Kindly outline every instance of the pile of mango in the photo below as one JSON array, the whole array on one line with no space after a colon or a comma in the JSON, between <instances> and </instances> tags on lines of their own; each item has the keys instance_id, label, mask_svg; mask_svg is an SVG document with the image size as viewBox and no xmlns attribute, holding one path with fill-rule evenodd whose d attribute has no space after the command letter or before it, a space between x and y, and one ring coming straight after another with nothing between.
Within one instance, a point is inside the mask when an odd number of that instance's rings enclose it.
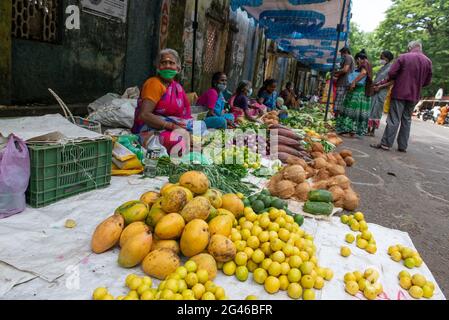
<instances>
[{"instance_id":1,"label":"pile of mango","mask_svg":"<svg viewBox=\"0 0 449 320\"><path fill-rule=\"evenodd\" d=\"M236 252L236 247L229 237L237 218L243 215L244 205L240 197L234 194L228 194L222 195L220 191L209 188L209 180L203 172L191 171L183 174L176 185L168 183L161 188L160 192L150 191L142 195L140 200L130 201L125 203L116 209L114 214L99 224L93 234L91 244L93 252L99 254L105 252L119 244L120 250L117 263L123 268L131 268L141 264L142 269L148 276L163 280L178 269L181 263L181 255L189 258L197 264L200 269L207 269L210 280L215 278L217 271L217 262L226 262L234 259Z\"/></svg>"}]
</instances>

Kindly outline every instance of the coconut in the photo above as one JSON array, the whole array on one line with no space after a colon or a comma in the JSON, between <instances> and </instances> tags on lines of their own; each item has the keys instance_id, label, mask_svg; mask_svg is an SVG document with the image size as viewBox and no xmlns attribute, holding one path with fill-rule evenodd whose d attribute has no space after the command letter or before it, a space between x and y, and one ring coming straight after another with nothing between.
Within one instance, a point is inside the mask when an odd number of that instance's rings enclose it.
<instances>
[{"instance_id":1,"label":"coconut","mask_svg":"<svg viewBox=\"0 0 449 320\"><path fill-rule=\"evenodd\" d=\"M317 152L324 153L324 148L322 144L318 142L314 142L312 145L312 150L313 152Z\"/></svg>"},{"instance_id":2,"label":"coconut","mask_svg":"<svg viewBox=\"0 0 449 320\"><path fill-rule=\"evenodd\" d=\"M270 192L273 196L277 196L276 190L275 186L280 182L283 180L283 174L279 172L280 173L275 174L270 180L267 187Z\"/></svg>"},{"instance_id":3,"label":"coconut","mask_svg":"<svg viewBox=\"0 0 449 320\"><path fill-rule=\"evenodd\" d=\"M334 186L330 188L329 187L329 192L331 192L332 193L334 202L336 202L340 200L344 199L345 195L345 191L341 188L338 186Z\"/></svg>"},{"instance_id":4,"label":"coconut","mask_svg":"<svg viewBox=\"0 0 449 320\"><path fill-rule=\"evenodd\" d=\"M297 185L295 189L295 196L298 200L303 201L307 201L308 199L308 195L311 190L311 187L309 183L308 182L304 182L302 183Z\"/></svg>"},{"instance_id":5,"label":"coconut","mask_svg":"<svg viewBox=\"0 0 449 320\"><path fill-rule=\"evenodd\" d=\"M321 169L326 167L327 165L327 161L323 158L316 158L314 161L313 165L315 169Z\"/></svg>"},{"instance_id":6,"label":"coconut","mask_svg":"<svg viewBox=\"0 0 449 320\"><path fill-rule=\"evenodd\" d=\"M329 179L329 187L338 186L344 190L348 189L350 186L350 180L344 175L338 175Z\"/></svg>"},{"instance_id":7,"label":"coconut","mask_svg":"<svg viewBox=\"0 0 449 320\"><path fill-rule=\"evenodd\" d=\"M296 184L288 180L282 180L274 186L275 191L277 196L283 199L288 199L292 197L295 193L295 190Z\"/></svg>"},{"instance_id":8,"label":"coconut","mask_svg":"<svg viewBox=\"0 0 449 320\"><path fill-rule=\"evenodd\" d=\"M327 153L328 165L329 163L331 164L335 164L337 163L337 159L335 158L334 154L330 153L328 155Z\"/></svg>"},{"instance_id":9,"label":"coconut","mask_svg":"<svg viewBox=\"0 0 449 320\"><path fill-rule=\"evenodd\" d=\"M328 180L331 176L327 169L325 168L321 169L320 169L313 179L314 182L316 182L324 180Z\"/></svg>"},{"instance_id":10,"label":"coconut","mask_svg":"<svg viewBox=\"0 0 449 320\"><path fill-rule=\"evenodd\" d=\"M341 151L340 154L341 157L344 158L348 157L352 157L353 155L352 151L345 149Z\"/></svg>"},{"instance_id":11,"label":"coconut","mask_svg":"<svg viewBox=\"0 0 449 320\"><path fill-rule=\"evenodd\" d=\"M343 208L344 204L344 200L343 198L339 200L334 202L334 207Z\"/></svg>"},{"instance_id":12,"label":"coconut","mask_svg":"<svg viewBox=\"0 0 449 320\"><path fill-rule=\"evenodd\" d=\"M313 159L321 158L325 158L325 154L321 152L312 152L311 155Z\"/></svg>"},{"instance_id":13,"label":"coconut","mask_svg":"<svg viewBox=\"0 0 449 320\"><path fill-rule=\"evenodd\" d=\"M305 169L305 170L307 174L306 178L308 179L316 175L316 170L309 166L308 165Z\"/></svg>"},{"instance_id":14,"label":"coconut","mask_svg":"<svg viewBox=\"0 0 449 320\"><path fill-rule=\"evenodd\" d=\"M304 170L307 166L307 163L302 159L295 156L289 156L286 161L287 161L287 164L292 165L299 165L303 167Z\"/></svg>"},{"instance_id":15,"label":"coconut","mask_svg":"<svg viewBox=\"0 0 449 320\"><path fill-rule=\"evenodd\" d=\"M331 176L345 175L345 168L339 165L335 164L336 165L333 164L329 165L328 165L327 169L329 172Z\"/></svg>"},{"instance_id":16,"label":"coconut","mask_svg":"<svg viewBox=\"0 0 449 320\"><path fill-rule=\"evenodd\" d=\"M354 165L355 161L352 157L349 156L344 159L344 160L347 166L350 167L353 165Z\"/></svg>"},{"instance_id":17,"label":"coconut","mask_svg":"<svg viewBox=\"0 0 449 320\"><path fill-rule=\"evenodd\" d=\"M312 187L313 190L325 190L327 189L329 185L329 181L327 180L322 180L313 184Z\"/></svg>"},{"instance_id":18,"label":"coconut","mask_svg":"<svg viewBox=\"0 0 449 320\"><path fill-rule=\"evenodd\" d=\"M343 206L345 210L352 211L356 210L358 208L359 204L359 198L357 194L351 189L347 189L349 190L346 190L345 195Z\"/></svg>"},{"instance_id":19,"label":"coconut","mask_svg":"<svg viewBox=\"0 0 449 320\"><path fill-rule=\"evenodd\" d=\"M304 170L302 166L298 165L287 166L283 171L283 175L284 179L289 180L295 183L301 183L305 181L307 173Z\"/></svg>"}]
</instances>

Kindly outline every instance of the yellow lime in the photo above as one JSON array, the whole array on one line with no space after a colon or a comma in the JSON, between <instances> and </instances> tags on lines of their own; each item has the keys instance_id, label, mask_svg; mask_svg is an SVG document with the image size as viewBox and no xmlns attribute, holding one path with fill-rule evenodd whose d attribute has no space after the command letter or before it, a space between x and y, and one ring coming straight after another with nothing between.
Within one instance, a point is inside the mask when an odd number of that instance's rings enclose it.
<instances>
[{"instance_id":1,"label":"yellow lime","mask_svg":"<svg viewBox=\"0 0 449 320\"><path fill-rule=\"evenodd\" d=\"M108 294L108 290L107 289L103 287L98 287L100 288L96 288L93 293L93 299L96 300L101 300Z\"/></svg>"},{"instance_id":2,"label":"yellow lime","mask_svg":"<svg viewBox=\"0 0 449 320\"><path fill-rule=\"evenodd\" d=\"M235 257L234 260L237 266L241 266L246 265L247 261L248 261L248 257L246 253L244 252L238 252Z\"/></svg>"},{"instance_id":3,"label":"yellow lime","mask_svg":"<svg viewBox=\"0 0 449 320\"><path fill-rule=\"evenodd\" d=\"M354 214L354 218L358 221L360 221L364 220L364 214L361 212L357 212Z\"/></svg>"},{"instance_id":4,"label":"yellow lime","mask_svg":"<svg viewBox=\"0 0 449 320\"><path fill-rule=\"evenodd\" d=\"M402 258L401 253L398 251L393 251L390 256L393 261L399 262Z\"/></svg>"},{"instance_id":5,"label":"yellow lime","mask_svg":"<svg viewBox=\"0 0 449 320\"><path fill-rule=\"evenodd\" d=\"M238 280L243 282L247 280L249 272L246 266L238 266L236 269L235 273L236 277Z\"/></svg>"},{"instance_id":6,"label":"yellow lime","mask_svg":"<svg viewBox=\"0 0 449 320\"><path fill-rule=\"evenodd\" d=\"M322 277L318 276L316 276L314 286L315 289L320 290L324 287L324 279Z\"/></svg>"},{"instance_id":7,"label":"yellow lime","mask_svg":"<svg viewBox=\"0 0 449 320\"><path fill-rule=\"evenodd\" d=\"M280 288L280 283L279 279L273 276L269 276L265 281L264 286L265 289L268 293L273 294L278 292Z\"/></svg>"},{"instance_id":8,"label":"yellow lime","mask_svg":"<svg viewBox=\"0 0 449 320\"><path fill-rule=\"evenodd\" d=\"M191 260L190 260L186 262L184 266L187 270L189 272L195 272L197 270L197 266L195 262Z\"/></svg>"},{"instance_id":9,"label":"yellow lime","mask_svg":"<svg viewBox=\"0 0 449 320\"><path fill-rule=\"evenodd\" d=\"M286 291L290 283L287 276L285 275L281 275L279 278L280 286L280 290L285 291Z\"/></svg>"},{"instance_id":10,"label":"yellow lime","mask_svg":"<svg viewBox=\"0 0 449 320\"><path fill-rule=\"evenodd\" d=\"M314 279L311 275L304 275L303 277L302 275L301 282L300 280L301 286L305 289L310 289L314 287L315 280Z\"/></svg>"},{"instance_id":11,"label":"yellow lime","mask_svg":"<svg viewBox=\"0 0 449 320\"><path fill-rule=\"evenodd\" d=\"M348 233L347 235L346 233L345 240L348 243L353 243L355 240L355 238L353 234Z\"/></svg>"},{"instance_id":12,"label":"yellow lime","mask_svg":"<svg viewBox=\"0 0 449 320\"><path fill-rule=\"evenodd\" d=\"M303 292L303 300L315 300L315 291L312 289L305 289Z\"/></svg>"},{"instance_id":13,"label":"yellow lime","mask_svg":"<svg viewBox=\"0 0 449 320\"><path fill-rule=\"evenodd\" d=\"M434 289L429 286L425 285L422 287L423 293L423 297L428 299L432 298L434 293Z\"/></svg>"},{"instance_id":14,"label":"yellow lime","mask_svg":"<svg viewBox=\"0 0 449 320\"><path fill-rule=\"evenodd\" d=\"M295 268L291 268L293 269L290 269L287 275L289 282L291 283L295 282L299 282L301 279L302 275L299 269Z\"/></svg>"},{"instance_id":15,"label":"yellow lime","mask_svg":"<svg viewBox=\"0 0 449 320\"><path fill-rule=\"evenodd\" d=\"M351 255L351 251L349 247L343 246L340 251L341 256L346 257L350 256Z\"/></svg>"},{"instance_id":16,"label":"yellow lime","mask_svg":"<svg viewBox=\"0 0 449 320\"><path fill-rule=\"evenodd\" d=\"M349 220L349 219L348 215L343 215L340 217L340 221L344 224L347 224Z\"/></svg>"},{"instance_id":17,"label":"yellow lime","mask_svg":"<svg viewBox=\"0 0 449 320\"><path fill-rule=\"evenodd\" d=\"M377 298L377 294L376 289L375 287L369 284L370 285L367 285L363 291L364 296L369 300L375 300Z\"/></svg>"},{"instance_id":18,"label":"yellow lime","mask_svg":"<svg viewBox=\"0 0 449 320\"><path fill-rule=\"evenodd\" d=\"M297 283L290 283L287 290L288 296L293 299L299 299L302 295L303 291L301 286Z\"/></svg>"},{"instance_id":19,"label":"yellow lime","mask_svg":"<svg viewBox=\"0 0 449 320\"><path fill-rule=\"evenodd\" d=\"M191 289L194 295L197 300L201 299L201 298L204 294L206 291L206 290L203 284L201 284L199 283L194 286L193 285L192 289Z\"/></svg>"},{"instance_id":20,"label":"yellow lime","mask_svg":"<svg viewBox=\"0 0 449 320\"><path fill-rule=\"evenodd\" d=\"M415 260L412 258L408 258L404 260L404 264L407 268L411 269L415 267Z\"/></svg>"},{"instance_id":21,"label":"yellow lime","mask_svg":"<svg viewBox=\"0 0 449 320\"><path fill-rule=\"evenodd\" d=\"M260 263L264 260L265 256L265 255L261 249L256 249L252 255L251 258L252 261L258 264L259 263Z\"/></svg>"},{"instance_id":22,"label":"yellow lime","mask_svg":"<svg viewBox=\"0 0 449 320\"><path fill-rule=\"evenodd\" d=\"M226 296L224 288L220 287L221 286L216 286L216 289L214 294L215 294L216 299L221 300Z\"/></svg>"},{"instance_id":23,"label":"yellow lime","mask_svg":"<svg viewBox=\"0 0 449 320\"><path fill-rule=\"evenodd\" d=\"M256 283L260 284L264 284L265 281L268 276L267 272L265 269L261 268L257 268L254 272L253 274L253 278Z\"/></svg>"},{"instance_id":24,"label":"yellow lime","mask_svg":"<svg viewBox=\"0 0 449 320\"><path fill-rule=\"evenodd\" d=\"M234 261L228 261L230 262L226 262L223 266L223 273L229 276L231 276L235 274L236 268L237 267Z\"/></svg>"},{"instance_id":25,"label":"yellow lime","mask_svg":"<svg viewBox=\"0 0 449 320\"><path fill-rule=\"evenodd\" d=\"M422 287L426 284L427 280L426 279L423 275L418 274L414 274L412 278L412 284L416 286Z\"/></svg>"},{"instance_id":26,"label":"yellow lime","mask_svg":"<svg viewBox=\"0 0 449 320\"><path fill-rule=\"evenodd\" d=\"M409 289L409 293L413 298L418 299L422 298L424 294L423 289L421 287L417 286L413 286Z\"/></svg>"},{"instance_id":27,"label":"yellow lime","mask_svg":"<svg viewBox=\"0 0 449 320\"><path fill-rule=\"evenodd\" d=\"M190 288L197 284L198 282L198 278L196 273L192 272L191 272L186 275L185 281L189 288Z\"/></svg>"},{"instance_id":28,"label":"yellow lime","mask_svg":"<svg viewBox=\"0 0 449 320\"><path fill-rule=\"evenodd\" d=\"M347 281L345 285L345 291L354 296L358 293L359 289L357 282L353 281Z\"/></svg>"},{"instance_id":29,"label":"yellow lime","mask_svg":"<svg viewBox=\"0 0 449 320\"><path fill-rule=\"evenodd\" d=\"M268 273L272 276L278 277L281 273L281 266L279 262L275 261L273 261L270 265L268 271Z\"/></svg>"}]
</instances>

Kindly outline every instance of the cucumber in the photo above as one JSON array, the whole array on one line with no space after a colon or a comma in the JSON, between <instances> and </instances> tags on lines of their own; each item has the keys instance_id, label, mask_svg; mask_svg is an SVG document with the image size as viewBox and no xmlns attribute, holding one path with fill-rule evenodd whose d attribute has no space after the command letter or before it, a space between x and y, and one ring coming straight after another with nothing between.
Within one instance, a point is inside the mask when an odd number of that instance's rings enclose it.
<instances>
[{"instance_id":1,"label":"cucumber","mask_svg":"<svg viewBox=\"0 0 449 320\"><path fill-rule=\"evenodd\" d=\"M331 203L333 202L333 198L332 193L326 190L313 190L315 191L310 191L308 195L308 200L314 202L324 202Z\"/></svg>"},{"instance_id":2,"label":"cucumber","mask_svg":"<svg viewBox=\"0 0 449 320\"><path fill-rule=\"evenodd\" d=\"M333 210L333 206L331 203L323 202L319 202L307 201L304 206L303 208L304 212L309 213L315 215L327 215L327 216L331 214Z\"/></svg>"}]
</instances>

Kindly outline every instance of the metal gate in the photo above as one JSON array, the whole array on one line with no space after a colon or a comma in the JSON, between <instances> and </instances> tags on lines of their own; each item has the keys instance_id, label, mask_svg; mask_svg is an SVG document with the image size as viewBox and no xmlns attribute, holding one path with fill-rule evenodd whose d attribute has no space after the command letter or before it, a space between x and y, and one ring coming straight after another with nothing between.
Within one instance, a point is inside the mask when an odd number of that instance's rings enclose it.
<instances>
[{"instance_id":1,"label":"metal gate","mask_svg":"<svg viewBox=\"0 0 449 320\"><path fill-rule=\"evenodd\" d=\"M54 43L59 40L58 32L60 17L60 8L61 0L12 0L12 36L16 38Z\"/></svg>"}]
</instances>

